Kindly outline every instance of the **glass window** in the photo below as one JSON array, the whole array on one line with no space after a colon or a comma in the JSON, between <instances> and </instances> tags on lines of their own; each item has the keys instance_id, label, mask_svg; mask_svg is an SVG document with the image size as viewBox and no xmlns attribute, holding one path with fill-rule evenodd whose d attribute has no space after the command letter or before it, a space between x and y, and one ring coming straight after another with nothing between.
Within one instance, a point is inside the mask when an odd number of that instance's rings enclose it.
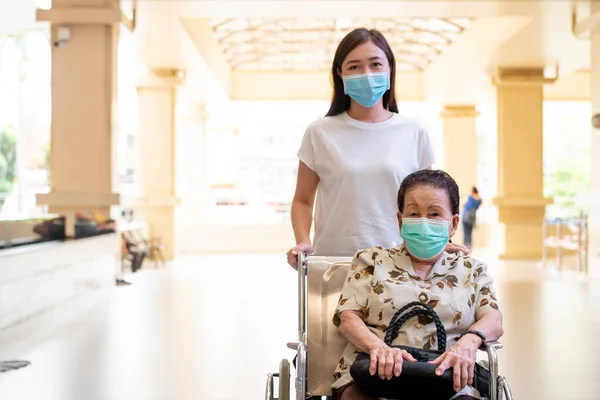
<instances>
[{"instance_id":1,"label":"glass window","mask_svg":"<svg viewBox=\"0 0 600 400\"><path fill-rule=\"evenodd\" d=\"M544 195L554 199L554 204L547 206L547 212L550 218L561 217L577 216L581 210L587 212L589 201L589 196L591 181L591 140L592 130L590 124L592 110L590 102L584 101L544 101L544 151Z\"/></svg>"},{"instance_id":2,"label":"glass window","mask_svg":"<svg viewBox=\"0 0 600 400\"><path fill-rule=\"evenodd\" d=\"M307 126L315 119L325 114L329 104L324 102L255 102L237 101L228 106L225 113L214 112L208 123L207 152L207 172L211 186L210 190L213 207L207 214L208 224L236 224L249 225L280 224L289 220L289 211L295 187L298 161L296 154ZM235 121L228 123L236 126L217 128L218 122L233 114L237 117Z\"/></svg>"},{"instance_id":3,"label":"glass window","mask_svg":"<svg viewBox=\"0 0 600 400\"><path fill-rule=\"evenodd\" d=\"M0 36L0 118L0 142L4 143L0 151L0 214L4 216L14 216L18 214L30 215L43 210L36 206L35 194L49 191L49 160L51 101L51 54L48 28L15 33L10 33ZM14 142L13 149L8 143Z\"/></svg>"},{"instance_id":4,"label":"glass window","mask_svg":"<svg viewBox=\"0 0 600 400\"><path fill-rule=\"evenodd\" d=\"M211 118L222 120L236 114L235 128L216 128L216 122L208 123L207 152L207 172L211 186L210 192L212 205L205 217L209 224L229 224L256 225L289 223L291 203L295 188L298 163L297 152L306 129L309 124L326 113L329 106L329 102L265 102L237 101L230 105L224 113L214 112ZM417 119L430 130L434 143L439 143L440 130L436 129L437 112L426 104L419 102L400 103L400 113Z\"/></svg>"}]
</instances>

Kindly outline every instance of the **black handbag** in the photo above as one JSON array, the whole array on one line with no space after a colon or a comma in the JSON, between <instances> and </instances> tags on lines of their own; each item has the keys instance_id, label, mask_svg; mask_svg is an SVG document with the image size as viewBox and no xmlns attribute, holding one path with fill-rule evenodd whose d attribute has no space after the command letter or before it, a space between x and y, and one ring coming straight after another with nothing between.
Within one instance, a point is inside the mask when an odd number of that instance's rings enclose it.
<instances>
[{"instance_id":1,"label":"black handbag","mask_svg":"<svg viewBox=\"0 0 600 400\"><path fill-rule=\"evenodd\" d=\"M453 375L452 368L447 369L440 377L435 374L438 365L428 363L444 353L446 346L446 331L437 314L429 305L421 302L412 302L398 310L393 317L385 336L384 341L388 346L405 350L411 354L417 361L416 362L404 361L402 365L402 374L389 380L381 379L376 373L373 377L369 372L370 360L370 355L360 352L350 369L351 376L366 394L378 398L384 398L398 400L413 400L417 399L440 400L449 400L455 393L453 386ZM409 320L416 316L430 316L437 327L438 350L429 350L407 346L392 346L392 343L401 327ZM489 371L476 363L475 366L473 386L484 396L489 392Z\"/></svg>"}]
</instances>

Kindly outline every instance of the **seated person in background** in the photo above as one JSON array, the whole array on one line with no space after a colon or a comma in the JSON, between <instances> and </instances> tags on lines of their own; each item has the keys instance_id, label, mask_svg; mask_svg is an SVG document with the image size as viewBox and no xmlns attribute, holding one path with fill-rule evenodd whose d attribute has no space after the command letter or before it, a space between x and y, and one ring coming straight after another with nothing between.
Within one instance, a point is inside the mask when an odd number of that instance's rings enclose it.
<instances>
[{"instance_id":1,"label":"seated person in background","mask_svg":"<svg viewBox=\"0 0 600 400\"><path fill-rule=\"evenodd\" d=\"M136 272L138 270L142 268L143 261L147 255L146 249L141 245L130 240L124 232L122 235L122 254L129 255L131 256L131 266L132 272Z\"/></svg>"},{"instance_id":2,"label":"seated person in background","mask_svg":"<svg viewBox=\"0 0 600 400\"><path fill-rule=\"evenodd\" d=\"M492 278L488 275L486 264L462 253L450 254L443 250L456 231L459 221L459 193L457 184L447 173L437 170L422 170L407 176L401 184L398 195L398 221L404 243L397 248L389 249L374 247L359 252L355 255L334 316L334 323L349 342L334 373L336 380L332 386L335 397L343 400L370 399L352 379L349 370L359 351L371 356L370 373L387 379L401 374L403 362L415 361L406 351L389 347L383 341L387 327L396 311L410 302L419 301L429 304L439 316L447 332L448 347L444 354L431 363L440 365L435 372L439 374L453 366L454 389L457 393L452 399L481 399L479 392L472 387L476 352L483 342L482 336L488 341L498 340L503 333L502 318L494 291ZM430 318L412 318L401 329L393 345L403 345L429 349L437 349L436 327Z\"/></svg>"},{"instance_id":3,"label":"seated person in background","mask_svg":"<svg viewBox=\"0 0 600 400\"><path fill-rule=\"evenodd\" d=\"M99 214L93 214L90 216L80 212L76 212L75 235L77 237L82 237L115 232L116 228L116 222L111 219L106 219Z\"/></svg>"},{"instance_id":4,"label":"seated person in background","mask_svg":"<svg viewBox=\"0 0 600 400\"><path fill-rule=\"evenodd\" d=\"M65 216L61 216L54 218L45 220L41 223L34 225L33 232L40 235L40 239L45 240L61 240L66 238L65 231Z\"/></svg>"}]
</instances>

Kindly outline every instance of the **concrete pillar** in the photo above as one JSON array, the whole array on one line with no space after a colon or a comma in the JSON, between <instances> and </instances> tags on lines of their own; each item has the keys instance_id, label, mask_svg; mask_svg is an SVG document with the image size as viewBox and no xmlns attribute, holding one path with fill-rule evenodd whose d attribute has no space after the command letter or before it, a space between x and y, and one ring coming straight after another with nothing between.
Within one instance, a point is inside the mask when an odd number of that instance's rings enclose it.
<instances>
[{"instance_id":1,"label":"concrete pillar","mask_svg":"<svg viewBox=\"0 0 600 400\"><path fill-rule=\"evenodd\" d=\"M589 237L590 267L593 268L600 259L600 156L600 129L594 127L592 132L591 169L591 193L589 205ZM592 114L600 114L600 25L592 32L591 45L591 90ZM595 12L600 12L600 3L592 2L592 6Z\"/></svg>"},{"instance_id":2,"label":"concrete pillar","mask_svg":"<svg viewBox=\"0 0 600 400\"><path fill-rule=\"evenodd\" d=\"M471 191L471 188L477 184L477 155L476 119L479 114L476 110L474 105L446 105L441 113L443 125L443 146L444 150L443 169L451 175L456 181L459 187L461 198L461 212L468 195ZM463 242L462 224L457 233L456 242L461 243ZM476 246L483 246L484 244L479 241Z\"/></svg>"},{"instance_id":3,"label":"concrete pillar","mask_svg":"<svg viewBox=\"0 0 600 400\"><path fill-rule=\"evenodd\" d=\"M51 22L52 44L52 106L50 180L51 193L37 195L37 204L49 205L50 211L66 215L67 221L67 234L73 234L74 212L79 211L89 211L108 215L113 205L119 204L119 195L115 192L117 180L115 133L117 85L117 49L119 24L122 18L119 8L119 1L113 1L112 6L104 6L109 2L89 0L53 0L51 10L38 10L37 19Z\"/></svg>"},{"instance_id":4,"label":"concrete pillar","mask_svg":"<svg viewBox=\"0 0 600 400\"><path fill-rule=\"evenodd\" d=\"M161 237L162 242L167 246L164 252L165 258L171 259L176 255L175 226L175 209L180 200L176 196L175 165L176 109L177 89L183 82L183 72L176 70L154 70L151 76L141 81L138 85L139 134L140 142L140 183L142 198L141 207L136 210L136 214L147 223L150 237Z\"/></svg>"},{"instance_id":5,"label":"concrete pillar","mask_svg":"<svg viewBox=\"0 0 600 400\"><path fill-rule=\"evenodd\" d=\"M455 179L459 186L461 197L466 196L477 183L477 149L476 126L476 119L479 114L473 105L446 105L441 114L443 125L444 159L444 170L447 172Z\"/></svg>"},{"instance_id":6,"label":"concrete pillar","mask_svg":"<svg viewBox=\"0 0 600 400\"><path fill-rule=\"evenodd\" d=\"M543 74L543 69L501 69L495 77L497 92L498 122L498 196L494 201L498 208L499 220L503 226L504 248L503 259L538 259L542 257L543 223L546 205L552 202L543 196L543 85L547 82Z\"/></svg>"},{"instance_id":7,"label":"concrete pillar","mask_svg":"<svg viewBox=\"0 0 600 400\"><path fill-rule=\"evenodd\" d=\"M199 243L198 229L203 224L204 212L203 202L207 200L206 176L203 170L206 163L206 133L205 106L202 104L189 106L185 111L178 115L176 150L176 192L181 201L176 210L176 226L177 248L179 253L192 253L198 251Z\"/></svg>"}]
</instances>

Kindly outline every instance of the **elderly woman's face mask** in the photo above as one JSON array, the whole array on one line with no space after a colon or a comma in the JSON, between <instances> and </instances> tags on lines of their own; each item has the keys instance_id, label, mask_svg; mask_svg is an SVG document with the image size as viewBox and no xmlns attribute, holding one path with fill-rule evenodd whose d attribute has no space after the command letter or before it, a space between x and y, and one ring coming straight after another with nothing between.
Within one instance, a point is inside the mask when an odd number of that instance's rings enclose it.
<instances>
[{"instance_id":1,"label":"elderly woman's face mask","mask_svg":"<svg viewBox=\"0 0 600 400\"><path fill-rule=\"evenodd\" d=\"M454 222L455 216L452 215L450 201L445 190L428 187L417 187L406 194L405 199L404 212L401 216L401 236L409 253L414 257L421 260L430 260L439 256L444 250L451 236L455 230Z\"/></svg>"},{"instance_id":2,"label":"elderly woman's face mask","mask_svg":"<svg viewBox=\"0 0 600 400\"><path fill-rule=\"evenodd\" d=\"M444 251L445 247L449 240L449 229L450 221L439 220L424 218L403 218L401 234L409 253L415 257L422 260L429 260L438 256Z\"/></svg>"}]
</instances>

